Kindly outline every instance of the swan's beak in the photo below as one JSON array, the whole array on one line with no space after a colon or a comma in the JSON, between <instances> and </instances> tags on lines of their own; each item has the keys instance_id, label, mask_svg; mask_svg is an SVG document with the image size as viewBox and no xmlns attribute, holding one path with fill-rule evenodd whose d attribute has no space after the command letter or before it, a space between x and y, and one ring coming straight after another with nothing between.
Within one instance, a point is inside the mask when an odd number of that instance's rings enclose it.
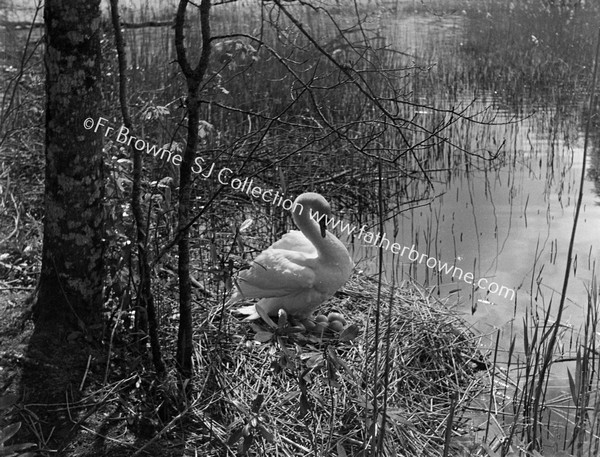
<instances>
[{"instance_id":1,"label":"swan's beak","mask_svg":"<svg viewBox=\"0 0 600 457\"><path fill-rule=\"evenodd\" d=\"M321 231L321 235L324 239L326 236L326 227L327 229L326 223L324 219L321 219L319 222L320 227Z\"/></svg>"}]
</instances>

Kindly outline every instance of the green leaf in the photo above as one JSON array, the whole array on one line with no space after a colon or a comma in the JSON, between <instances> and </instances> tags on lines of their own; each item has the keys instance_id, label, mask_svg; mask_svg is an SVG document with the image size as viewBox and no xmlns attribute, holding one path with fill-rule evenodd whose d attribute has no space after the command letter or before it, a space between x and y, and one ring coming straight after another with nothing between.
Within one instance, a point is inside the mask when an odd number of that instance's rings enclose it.
<instances>
[{"instance_id":1,"label":"green leaf","mask_svg":"<svg viewBox=\"0 0 600 457\"><path fill-rule=\"evenodd\" d=\"M260 342L263 343L270 341L273 337L273 333L266 331L258 331L254 337L255 340Z\"/></svg>"},{"instance_id":2,"label":"green leaf","mask_svg":"<svg viewBox=\"0 0 600 457\"><path fill-rule=\"evenodd\" d=\"M290 334L302 333L305 332L305 328L297 326L292 326L294 327L288 327L285 331L285 333Z\"/></svg>"},{"instance_id":3,"label":"green leaf","mask_svg":"<svg viewBox=\"0 0 600 457\"><path fill-rule=\"evenodd\" d=\"M348 342L355 339L358 335L359 333L359 329L357 325L355 324L351 324L351 325L345 328L342 332L339 337L340 342Z\"/></svg>"},{"instance_id":4,"label":"green leaf","mask_svg":"<svg viewBox=\"0 0 600 457\"><path fill-rule=\"evenodd\" d=\"M341 443L341 442L336 443L337 457L347 457L347 454L344 448Z\"/></svg>"},{"instance_id":5,"label":"green leaf","mask_svg":"<svg viewBox=\"0 0 600 457\"><path fill-rule=\"evenodd\" d=\"M33 443L23 443L21 444L17 444L4 447L0 446L0 457L10 457L14 456L23 457L32 456L37 455L32 452L28 452L24 454L20 453L20 451L38 446Z\"/></svg>"},{"instance_id":6,"label":"green leaf","mask_svg":"<svg viewBox=\"0 0 600 457\"><path fill-rule=\"evenodd\" d=\"M16 434L19 430L21 426L21 422L16 422L18 423L11 424L1 429L0 430L0 446L2 445Z\"/></svg>"},{"instance_id":7,"label":"green leaf","mask_svg":"<svg viewBox=\"0 0 600 457\"><path fill-rule=\"evenodd\" d=\"M240 448L240 454L243 455L247 454L252 444L253 440L253 435L251 434L246 436L245 436Z\"/></svg>"},{"instance_id":8,"label":"green leaf","mask_svg":"<svg viewBox=\"0 0 600 457\"><path fill-rule=\"evenodd\" d=\"M572 375L570 370L567 368L568 379L571 393L574 404L578 404L578 397L579 397L578 393L578 389Z\"/></svg>"},{"instance_id":9,"label":"green leaf","mask_svg":"<svg viewBox=\"0 0 600 457\"><path fill-rule=\"evenodd\" d=\"M232 445L236 443L240 440L243 435L243 426L239 426L233 430L227 442L228 445Z\"/></svg>"},{"instance_id":10,"label":"green leaf","mask_svg":"<svg viewBox=\"0 0 600 457\"><path fill-rule=\"evenodd\" d=\"M67 337L67 341L71 342L76 340L78 338L84 334L80 331L72 331Z\"/></svg>"},{"instance_id":11,"label":"green leaf","mask_svg":"<svg viewBox=\"0 0 600 457\"><path fill-rule=\"evenodd\" d=\"M258 413L261 407L264 400L264 396L263 394L259 394L252 402L251 407L251 411L256 414Z\"/></svg>"},{"instance_id":12,"label":"green leaf","mask_svg":"<svg viewBox=\"0 0 600 457\"><path fill-rule=\"evenodd\" d=\"M259 325L255 323L250 323L250 326L254 331L256 333L263 331L262 327Z\"/></svg>"},{"instance_id":13,"label":"green leaf","mask_svg":"<svg viewBox=\"0 0 600 457\"><path fill-rule=\"evenodd\" d=\"M306 365L309 368L315 368L323 365L324 364L324 360L323 355L319 353L311 357L307 360Z\"/></svg>"},{"instance_id":14,"label":"green leaf","mask_svg":"<svg viewBox=\"0 0 600 457\"><path fill-rule=\"evenodd\" d=\"M274 434L269 431L261 424L259 424L257 428L262 437L269 443L274 443Z\"/></svg>"},{"instance_id":15,"label":"green leaf","mask_svg":"<svg viewBox=\"0 0 600 457\"><path fill-rule=\"evenodd\" d=\"M268 324L271 328L276 329L278 328L277 324L273 321L264 309L264 308L257 303L255 306L255 308L260 317L262 318L264 322Z\"/></svg>"}]
</instances>

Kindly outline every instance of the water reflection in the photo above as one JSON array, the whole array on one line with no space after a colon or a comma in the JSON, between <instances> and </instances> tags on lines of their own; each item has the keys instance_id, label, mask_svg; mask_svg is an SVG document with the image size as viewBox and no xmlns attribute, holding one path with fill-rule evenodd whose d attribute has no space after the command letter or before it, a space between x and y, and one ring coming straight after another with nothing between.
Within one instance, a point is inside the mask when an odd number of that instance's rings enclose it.
<instances>
[{"instance_id":1,"label":"water reflection","mask_svg":"<svg viewBox=\"0 0 600 457\"><path fill-rule=\"evenodd\" d=\"M394 262L399 274L396 281L411 277L427 286L435 286L441 298L452 292L456 305L468 311L474 308L473 323L482 325L484 330L504 325L508 318L514 318L514 310L550 296L562 282L568 238L570 233L583 151L583 135L580 131L575 142L573 132L556 132L558 113L549 109L537 113L517 123L486 128L486 133L478 136L499 144L504 141L506 145L501 165L497 169L454 168L454 178L445 185L441 176L436 180L436 191L444 194L426 207L407 212L400 219L400 230L395 241L406 246L414 245L429 256L472 272L479 278L485 278L517 291L516 301L484 291L474 290L462 281L453 281L452 277L397 256L387 255L388 280ZM581 220L576 241L576 250L578 261L575 279L570 288L570 299L576 303L583 303L587 300L584 286L591 278L594 262L598 257L598 249L594 244L600 212L594 202L594 183L588 180ZM373 256L373 246L355 246L357 258ZM391 221L385 226L388 233L395 231ZM504 113L503 118L512 119L512 113ZM493 315L503 316L494 320ZM480 144L471 144L476 149Z\"/></svg>"},{"instance_id":2,"label":"water reflection","mask_svg":"<svg viewBox=\"0 0 600 457\"><path fill-rule=\"evenodd\" d=\"M476 288L448 275L389 252L385 253L385 276L390 283L412 279L431 289L447 306L457 308L476 329L490 335L489 346L493 346L496 333L500 331L499 361L505 361L513 337L515 342L514 358L525 359L526 332L530 338L535 316L544 316L549 309L550 325L559 305L582 167L585 126L588 119L586 93L592 55L590 24L597 23L597 10L542 9L537 6L517 17L501 17L482 8L446 15L432 15L417 8L402 18L398 28L390 28L392 40L405 46L405 51L433 65L427 76L419 75L413 86L413 97L441 108L464 106L476 99L469 111L493 110L492 123L457 123L446 133L466 151L501 150L499 159L491 163L451 151L444 152L453 156L451 171L432 176L439 197L425 207L408 210L385 224L387 233L395 233L395 241L406 246L414 246L425 254L517 291L514 300ZM569 362L553 364L547 396L548 405L565 405L571 394L566 370L576 371L572 361L580 343L581 329L585 325L588 299L600 254L598 227L600 220L600 126L596 120L591 130L582 206L574 247L574 255L557 351ZM371 273L377 273L377 248L354 243L354 259L364 259L358 265ZM562 426L550 441L560 443L565 434L570 435Z\"/></svg>"}]
</instances>

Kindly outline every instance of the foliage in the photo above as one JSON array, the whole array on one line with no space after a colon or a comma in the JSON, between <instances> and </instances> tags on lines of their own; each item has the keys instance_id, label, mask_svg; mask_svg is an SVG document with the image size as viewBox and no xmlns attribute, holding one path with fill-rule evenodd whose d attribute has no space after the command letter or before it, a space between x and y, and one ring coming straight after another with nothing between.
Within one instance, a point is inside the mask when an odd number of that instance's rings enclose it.
<instances>
[{"instance_id":1,"label":"foliage","mask_svg":"<svg viewBox=\"0 0 600 457\"><path fill-rule=\"evenodd\" d=\"M26 451L36 446L32 443L12 444L8 445L7 443L17 434L22 424L21 422L15 422L0 427L0 457L33 457L37 453L33 452ZM0 394L0 420L3 424L5 417L9 416L10 410L17 400L15 395L9 394Z\"/></svg>"}]
</instances>

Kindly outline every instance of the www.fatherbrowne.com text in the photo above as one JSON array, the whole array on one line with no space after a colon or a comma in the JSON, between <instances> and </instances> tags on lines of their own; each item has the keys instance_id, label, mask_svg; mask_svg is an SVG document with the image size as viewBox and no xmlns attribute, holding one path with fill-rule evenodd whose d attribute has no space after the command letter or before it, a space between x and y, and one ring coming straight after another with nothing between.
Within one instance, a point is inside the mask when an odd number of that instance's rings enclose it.
<instances>
[{"instance_id":1,"label":"www.fatherbrowne.com text","mask_svg":"<svg viewBox=\"0 0 600 457\"><path fill-rule=\"evenodd\" d=\"M504 297L513 300L515 295L515 291L506 287L490 281L486 278L481 278L474 282L474 275L470 272L464 272L461 268L440 261L434 257L429 256L414 249L414 244L410 247L399 244L388 239L385 234L371 232L366 230L367 225L362 225L357 234L357 227L336 219L326 215L314 214L310 208L311 217L319 222L324 221L327 226L334 229L338 228L343 233L350 235L355 235L357 239L376 247L388 250L394 254L398 254L403 257L407 254L407 258L413 262L424 263L429 268L447 274L451 274L453 279L456 277L470 285L474 285L479 288Z\"/></svg>"},{"instance_id":2,"label":"www.fatherbrowne.com text","mask_svg":"<svg viewBox=\"0 0 600 457\"><path fill-rule=\"evenodd\" d=\"M320 214L311 208L309 216L318 222L323 222L331 229L336 229L370 245L387 250L396 255L405 256L412 262L424 263L428 268L437 270L465 282L478 288L511 300L515 298L515 291L484 278L476 280L471 272L464 272L461 268L442 262L435 258L414 249L414 244L410 247L401 245L387 238L385 234L376 233L366 230L367 226L363 225L359 229L355 226L329 216ZM99 117L97 122L90 118L86 118L82 125L88 130L94 129L94 133L103 128L103 136L116 135L116 142L133 147L137 150L169 162L178 167L182 161L182 156L164 147L160 148L142 139L130 135L129 129L122 125L118 131L108 125L108 119ZM235 190L288 210L297 212L301 214L304 210L301 204L295 202L277 191L262 188L254 184L253 178L232 178L235 173L229 168L223 167L215 175L220 184L229 186ZM206 180L215 173L216 163L207 166L205 159L201 157L196 157L192 166L192 172L198 174Z\"/></svg>"}]
</instances>

